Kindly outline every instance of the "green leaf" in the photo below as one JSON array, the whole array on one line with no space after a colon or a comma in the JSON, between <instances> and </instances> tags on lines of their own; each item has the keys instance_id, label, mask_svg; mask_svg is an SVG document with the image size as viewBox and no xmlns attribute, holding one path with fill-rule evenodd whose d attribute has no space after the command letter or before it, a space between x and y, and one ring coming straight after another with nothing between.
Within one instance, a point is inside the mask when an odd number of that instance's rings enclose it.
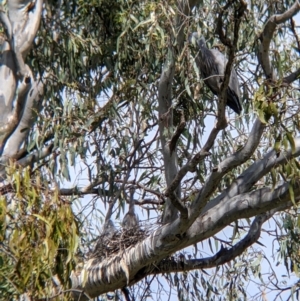
<instances>
[{"instance_id":1,"label":"green leaf","mask_svg":"<svg viewBox=\"0 0 300 301\"><path fill-rule=\"evenodd\" d=\"M296 205L294 191L292 183L290 182L288 187L289 191L289 194L292 202L295 207Z\"/></svg>"},{"instance_id":2,"label":"green leaf","mask_svg":"<svg viewBox=\"0 0 300 301\"><path fill-rule=\"evenodd\" d=\"M287 132L285 133L291 147L292 151L292 153L295 153L296 150L295 141L291 133L289 132Z\"/></svg>"}]
</instances>

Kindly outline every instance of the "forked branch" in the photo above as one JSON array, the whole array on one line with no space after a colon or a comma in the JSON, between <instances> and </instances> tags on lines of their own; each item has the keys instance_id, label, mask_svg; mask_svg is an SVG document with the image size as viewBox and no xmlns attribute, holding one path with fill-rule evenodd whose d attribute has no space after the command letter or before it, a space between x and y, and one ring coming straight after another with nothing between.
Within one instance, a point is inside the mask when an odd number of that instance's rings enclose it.
<instances>
[{"instance_id":1,"label":"forked branch","mask_svg":"<svg viewBox=\"0 0 300 301\"><path fill-rule=\"evenodd\" d=\"M260 34L259 39L260 41L258 53L258 58L261 65L267 78L272 80L276 80L276 76L270 60L269 54L270 50L270 44L277 26L279 24L283 23L291 18L295 15L300 11L300 4L298 0L297 0L291 8L282 14L274 15L269 18L266 24L262 33Z\"/></svg>"}]
</instances>

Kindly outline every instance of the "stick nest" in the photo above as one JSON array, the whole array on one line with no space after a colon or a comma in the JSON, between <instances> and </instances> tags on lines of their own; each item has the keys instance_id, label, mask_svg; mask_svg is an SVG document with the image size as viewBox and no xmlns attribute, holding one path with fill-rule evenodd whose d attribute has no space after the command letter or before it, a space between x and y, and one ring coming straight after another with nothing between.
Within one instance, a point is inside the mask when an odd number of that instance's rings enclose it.
<instances>
[{"instance_id":1,"label":"stick nest","mask_svg":"<svg viewBox=\"0 0 300 301\"><path fill-rule=\"evenodd\" d=\"M103 260L117 253L122 250L135 245L146 237L148 233L148 231L140 229L136 227L134 228L118 230L113 233L108 235L106 234L101 234L98 238L94 249L91 253L89 257L92 258Z\"/></svg>"}]
</instances>

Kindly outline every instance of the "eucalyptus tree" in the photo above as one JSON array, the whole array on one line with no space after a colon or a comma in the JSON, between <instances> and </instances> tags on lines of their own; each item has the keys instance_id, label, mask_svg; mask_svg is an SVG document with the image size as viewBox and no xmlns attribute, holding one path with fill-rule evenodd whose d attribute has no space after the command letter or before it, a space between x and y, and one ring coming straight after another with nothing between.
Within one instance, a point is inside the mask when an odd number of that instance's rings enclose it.
<instances>
[{"instance_id":1,"label":"eucalyptus tree","mask_svg":"<svg viewBox=\"0 0 300 301\"><path fill-rule=\"evenodd\" d=\"M141 1L43 1L8 0L2 3L0 11L1 55L0 76L0 152L1 157L0 240L0 286L2 300L48 300L52 298L83 300L96 297L132 300L158 299L168 292L175 292L180 300L233 300L252 295L247 290L248 282L260 277L262 293L252 298L265 298L265 292L299 294L297 283L283 286L273 267L267 276L261 270L260 259L271 263L273 259L264 257L263 250L273 248L259 241L263 230L279 248L278 255L289 273L298 273L300 263L297 258L299 230L297 206L300 196L298 157L300 153L298 83L300 38L296 20L300 5L298 1L225 0ZM190 47L188 38L193 31L204 36L209 48L217 47L226 57L226 66L217 97L212 94L204 84L195 60L197 53ZM225 107L230 75L233 68L238 72L243 108L242 114L238 116ZM139 212L139 229L129 232L120 225L128 202L131 212ZM233 233L230 238L221 235L224 229Z\"/></svg>"}]
</instances>

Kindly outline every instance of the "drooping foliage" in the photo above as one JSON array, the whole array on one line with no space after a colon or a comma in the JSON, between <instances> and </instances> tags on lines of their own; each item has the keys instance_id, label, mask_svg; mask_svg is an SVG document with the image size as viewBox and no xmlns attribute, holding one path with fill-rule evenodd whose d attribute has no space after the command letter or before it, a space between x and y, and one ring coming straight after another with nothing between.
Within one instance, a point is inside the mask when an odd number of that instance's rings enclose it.
<instances>
[{"instance_id":1,"label":"drooping foliage","mask_svg":"<svg viewBox=\"0 0 300 301\"><path fill-rule=\"evenodd\" d=\"M71 298L70 292L83 289L86 294L92 297L113 289L114 297L144 300L154 296L153 284L167 294L163 282L182 300L239 300L251 295L246 286L252 279L261 280L263 288L284 293L286 287L274 281L266 283L260 263L267 260L262 254L263 244L259 239L260 229L269 218L275 230L265 230L269 237L274 237L279 262L283 262L287 272L298 276L299 265L298 254L299 219L297 209L299 197L299 142L296 138L299 131L299 16L295 1L233 1L229 0L171 1L130 0L104 1L49 1L44 1L39 27L30 49L23 57L32 74L20 74L12 68L17 83L11 107L17 107L21 84L28 79L43 86L43 92L32 109L30 122L20 113L18 127L10 133L1 157L0 215L0 289L3 300L16 299L24 293L29 298L48 298L60 293L67 300ZM85 265L90 258L103 224L112 219L119 230L129 202L129 189L134 185L136 210L140 214L141 228L145 230L145 252L141 260L133 253L130 263L125 265L121 255L112 254L113 260L101 263L107 274L100 272L99 289L89 289L89 264ZM188 42L190 32L202 33L210 47L218 47L237 71L242 95L243 112L240 117L222 106L222 93L215 97L204 84ZM2 16L0 26L3 61L7 50L17 52L13 45L6 46L10 37ZM239 196L243 205L249 199L249 208L231 215L229 201ZM288 193L274 197L273 205L256 202L265 199L260 195L284 190ZM284 21L270 19L276 14L284 14L293 8L293 14ZM200 234L206 213L211 219L211 226L206 233ZM24 1L28 16L35 11L37 3ZM72 273L81 276L82 282L77 286L69 279ZM5 119L0 107L0 139L5 127ZM5 89L4 73L0 73L0 98ZM215 213L225 204L219 222L214 222ZM263 213L262 223L256 233L253 225ZM128 244L120 244L119 252L129 254ZM4 2L0 11L9 16L9 4ZM17 148L11 147L19 134L23 137ZM232 231L231 237L223 237L221 230ZM297 296L299 288L291 286L291 293ZM110 266L121 266L120 273ZM24 102L28 107L30 92ZM225 74L224 89L229 79ZM131 247L140 246L140 239ZM274 277L274 270L267 275ZM153 235L151 243L146 240ZM260 124L256 133L255 125Z\"/></svg>"}]
</instances>

